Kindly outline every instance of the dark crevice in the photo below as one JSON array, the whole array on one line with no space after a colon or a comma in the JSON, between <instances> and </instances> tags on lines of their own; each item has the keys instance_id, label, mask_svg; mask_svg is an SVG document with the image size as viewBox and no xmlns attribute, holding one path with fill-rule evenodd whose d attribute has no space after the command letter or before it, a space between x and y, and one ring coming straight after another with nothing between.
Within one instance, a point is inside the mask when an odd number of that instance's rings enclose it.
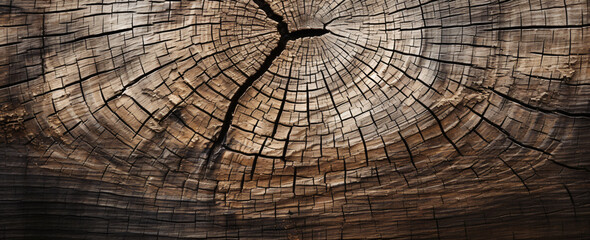
<instances>
[{"instance_id":1,"label":"dark crevice","mask_svg":"<svg viewBox=\"0 0 590 240\"><path fill-rule=\"evenodd\" d=\"M508 131L484 116L485 115L485 111L487 111L487 107L483 112L484 113L480 113L476 111L471 107L467 106L467 110L468 109L473 113L480 117L480 119L482 120L499 131L503 134L511 141L517 145L527 149L533 150L551 156L553 155L551 153L539 148L526 144L525 143L518 140L511 135ZM479 125L482 121L477 124Z\"/></svg>"},{"instance_id":2,"label":"dark crevice","mask_svg":"<svg viewBox=\"0 0 590 240\"><path fill-rule=\"evenodd\" d=\"M286 35L287 40L295 40L301 38L308 37L312 37L326 35L324 34L330 33L330 31L326 29L301 29L303 30L298 30L290 33Z\"/></svg>"},{"instance_id":3,"label":"dark crevice","mask_svg":"<svg viewBox=\"0 0 590 240\"><path fill-rule=\"evenodd\" d=\"M257 71L253 75L249 76L246 80L238 89L230 100L230 105L228 106L221 129L216 139L208 153L206 161L206 166L214 156L212 155L218 155L221 151L216 150L222 146L228 132L231 124L233 120L233 116L238 104L239 100L245 93L248 88L259 78L268 70L274 61L282 52L285 49L287 41L279 41L277 45L266 58ZM215 152L215 154L211 153Z\"/></svg>"},{"instance_id":4,"label":"dark crevice","mask_svg":"<svg viewBox=\"0 0 590 240\"><path fill-rule=\"evenodd\" d=\"M289 33L287 24L284 22L284 18L280 15L279 15L274 12L269 4L263 0L254 0L253 2L258 5L259 9L263 10L267 16L269 18L277 22L278 23L277 28L278 31L281 36L285 35Z\"/></svg>"},{"instance_id":5,"label":"dark crevice","mask_svg":"<svg viewBox=\"0 0 590 240\"><path fill-rule=\"evenodd\" d=\"M572 118L590 118L590 113L586 113L568 112L561 109L553 109L555 110L545 109L538 106L534 106L518 99L510 96L506 94L500 92L493 88L489 87L487 89L491 90L491 91L505 99L506 99L517 104L526 108L541 112L548 114L557 114Z\"/></svg>"},{"instance_id":6,"label":"dark crevice","mask_svg":"<svg viewBox=\"0 0 590 240\"><path fill-rule=\"evenodd\" d=\"M398 135L399 135L402 141L403 142L408 154L412 165L416 171L418 171L416 166L414 160L411 150L411 149L406 140L402 135L400 131L398 131Z\"/></svg>"},{"instance_id":7,"label":"dark crevice","mask_svg":"<svg viewBox=\"0 0 590 240\"><path fill-rule=\"evenodd\" d=\"M508 164L503 158L499 157L498 157L512 172L521 182L528 192L530 193L530 189L529 188L525 182L525 180L519 175L517 171Z\"/></svg>"},{"instance_id":8,"label":"dark crevice","mask_svg":"<svg viewBox=\"0 0 590 240\"><path fill-rule=\"evenodd\" d=\"M574 170L579 170L583 171L590 172L590 169L582 167L571 166L557 161L553 159L550 159L548 160L555 164L560 166L563 167Z\"/></svg>"},{"instance_id":9,"label":"dark crevice","mask_svg":"<svg viewBox=\"0 0 590 240\"><path fill-rule=\"evenodd\" d=\"M230 100L230 104L224 117L221 129L207 153L206 161L204 166L208 166L211 160L217 158L221 152L233 119L234 113L238 105L241 98L252 85L258 79L271 67L273 62L278 58L285 49L288 41L308 37L321 36L331 32L324 27L324 29L305 29L289 32L288 25L284 20L284 18L274 12L269 4L263 0L254 0L254 2L267 16L269 18L277 22L277 30L280 35L280 38L276 46L265 59L256 72L247 78L245 82L240 86Z\"/></svg>"}]
</instances>

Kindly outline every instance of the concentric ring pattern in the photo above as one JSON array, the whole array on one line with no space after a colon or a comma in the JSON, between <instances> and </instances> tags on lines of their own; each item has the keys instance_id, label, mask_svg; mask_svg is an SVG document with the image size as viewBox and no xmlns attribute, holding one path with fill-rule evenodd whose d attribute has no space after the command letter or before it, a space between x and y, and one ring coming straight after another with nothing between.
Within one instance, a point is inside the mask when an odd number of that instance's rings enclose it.
<instances>
[{"instance_id":1,"label":"concentric ring pattern","mask_svg":"<svg viewBox=\"0 0 590 240\"><path fill-rule=\"evenodd\" d=\"M188 1L0 1L0 118L5 164L25 173L18 174L2 171L8 189L21 184L29 193L9 193L31 212L14 212L14 225L27 224L38 232L58 236L104 237L108 236L190 238L287 238L291 239L330 238L526 238L587 236L590 212L588 147L590 116L589 18L587 1L488 1L466 0L271 1L255 0L219 1L210 0ZM37 236L10 230L7 236ZM45 225L30 220L30 214L44 220ZM50 193L39 187L58 189Z\"/></svg>"}]
</instances>

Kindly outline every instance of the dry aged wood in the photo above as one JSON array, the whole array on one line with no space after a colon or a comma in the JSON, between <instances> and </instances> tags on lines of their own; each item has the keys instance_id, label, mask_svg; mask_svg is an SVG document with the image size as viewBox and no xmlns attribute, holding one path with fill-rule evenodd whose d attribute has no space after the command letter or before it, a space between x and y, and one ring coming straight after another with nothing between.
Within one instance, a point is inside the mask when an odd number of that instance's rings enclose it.
<instances>
[{"instance_id":1,"label":"dry aged wood","mask_svg":"<svg viewBox=\"0 0 590 240\"><path fill-rule=\"evenodd\" d=\"M145 0L0 0L0 239L16 239L394 239L590 239L590 2L586 0L390 0L285 0Z\"/></svg>"}]
</instances>

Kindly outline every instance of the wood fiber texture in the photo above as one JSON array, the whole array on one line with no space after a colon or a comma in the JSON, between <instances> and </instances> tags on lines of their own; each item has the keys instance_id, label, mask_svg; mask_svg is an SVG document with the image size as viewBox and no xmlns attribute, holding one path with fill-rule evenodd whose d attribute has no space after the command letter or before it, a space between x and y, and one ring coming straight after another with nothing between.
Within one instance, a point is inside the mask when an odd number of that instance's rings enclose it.
<instances>
[{"instance_id":1,"label":"wood fiber texture","mask_svg":"<svg viewBox=\"0 0 590 240\"><path fill-rule=\"evenodd\" d=\"M0 0L0 238L19 239L381 239L590 239L590 2L586 0L365 0L199 0L195 1L51 0Z\"/></svg>"}]
</instances>

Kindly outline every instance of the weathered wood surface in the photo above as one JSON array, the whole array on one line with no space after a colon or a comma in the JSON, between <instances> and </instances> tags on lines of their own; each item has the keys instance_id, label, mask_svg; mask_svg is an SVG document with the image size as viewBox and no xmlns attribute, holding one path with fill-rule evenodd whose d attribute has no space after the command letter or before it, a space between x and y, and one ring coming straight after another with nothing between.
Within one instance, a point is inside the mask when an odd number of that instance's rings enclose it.
<instances>
[{"instance_id":1,"label":"weathered wood surface","mask_svg":"<svg viewBox=\"0 0 590 240\"><path fill-rule=\"evenodd\" d=\"M23 238L162 239L175 238L328 239L388 238L421 239L590 239L590 3L586 0L516 0L504 1L458 0L278 1L248 0L226 1L0 0L0 237L12 239Z\"/></svg>"}]
</instances>

